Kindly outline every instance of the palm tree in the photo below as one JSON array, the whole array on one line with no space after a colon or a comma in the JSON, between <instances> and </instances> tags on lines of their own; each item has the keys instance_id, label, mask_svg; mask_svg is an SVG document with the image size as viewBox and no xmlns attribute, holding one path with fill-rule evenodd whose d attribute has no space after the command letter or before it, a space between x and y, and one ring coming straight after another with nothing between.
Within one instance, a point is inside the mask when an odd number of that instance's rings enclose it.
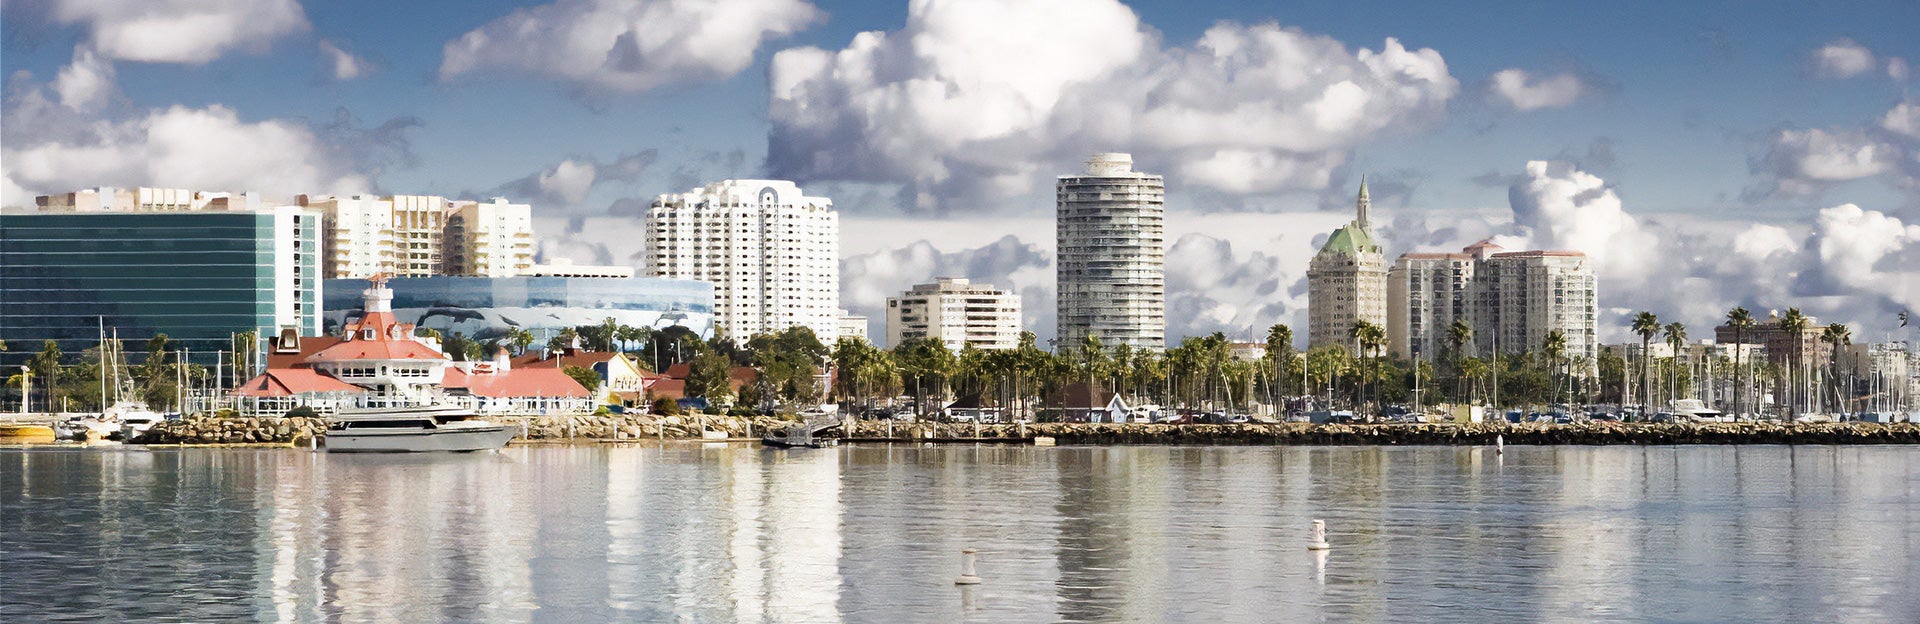
<instances>
[{"instance_id":1,"label":"palm tree","mask_svg":"<svg viewBox=\"0 0 1920 624\"><path fill-rule=\"evenodd\" d=\"M1455 319L1447 331L1447 338L1451 353L1455 361L1456 373L1465 380L1471 380L1471 376L1465 373L1464 366L1467 355L1465 346L1472 341L1474 333L1472 327L1462 319ZM1465 393L1471 394L1469 390Z\"/></svg>"},{"instance_id":2,"label":"palm tree","mask_svg":"<svg viewBox=\"0 0 1920 624\"><path fill-rule=\"evenodd\" d=\"M1377 365L1377 357L1369 358L1387 343L1384 331L1381 327L1365 320L1355 322L1349 333L1355 341L1356 349L1360 359L1362 374L1356 390L1360 398L1356 402L1356 408L1366 397L1365 389L1370 378L1375 376L1372 372L1372 367Z\"/></svg>"},{"instance_id":3,"label":"palm tree","mask_svg":"<svg viewBox=\"0 0 1920 624\"><path fill-rule=\"evenodd\" d=\"M520 327L513 327L507 330L505 337L505 342L514 349L515 355L523 355L529 346L535 342L536 338L530 331Z\"/></svg>"},{"instance_id":4,"label":"palm tree","mask_svg":"<svg viewBox=\"0 0 1920 624\"><path fill-rule=\"evenodd\" d=\"M1560 386L1554 378L1560 371L1560 365L1566 354L1567 344L1566 335L1560 330L1556 329L1549 332L1543 340L1542 350L1549 367L1549 381L1553 388L1552 402L1558 403L1559 391Z\"/></svg>"},{"instance_id":5,"label":"palm tree","mask_svg":"<svg viewBox=\"0 0 1920 624\"><path fill-rule=\"evenodd\" d=\"M1275 324L1270 327L1266 340L1266 356L1268 367L1273 376L1273 380L1269 385L1270 402L1276 405L1284 394L1283 384L1292 377L1286 373L1287 365L1293 361L1293 332L1289 326L1284 324Z\"/></svg>"},{"instance_id":6,"label":"palm tree","mask_svg":"<svg viewBox=\"0 0 1920 624\"><path fill-rule=\"evenodd\" d=\"M1666 340L1672 350L1673 358L1673 365L1670 371L1670 398L1677 399L1680 392L1678 373L1681 352L1687 337L1685 326L1679 322L1674 322L1666 325L1664 329Z\"/></svg>"},{"instance_id":7,"label":"palm tree","mask_svg":"<svg viewBox=\"0 0 1920 624\"><path fill-rule=\"evenodd\" d=\"M1735 370L1734 377L1736 388L1734 392L1734 413L1736 417L1743 413L1741 408L1744 391L1744 387L1739 380L1739 376L1743 368L1742 363L1744 348L1743 333L1754 326L1754 319L1746 308L1737 306L1728 312L1725 323L1734 331L1735 355Z\"/></svg>"},{"instance_id":8,"label":"palm tree","mask_svg":"<svg viewBox=\"0 0 1920 624\"><path fill-rule=\"evenodd\" d=\"M1778 320L1778 326L1791 339L1791 347L1788 354L1790 359L1789 367L1786 373L1788 386L1796 386L1795 373L1801 366L1804 334L1811 321L1797 308L1791 308ZM1794 396L1794 400L1788 403L1788 420L1797 417L1799 395L1805 394L1798 388L1790 388L1790 395Z\"/></svg>"},{"instance_id":9,"label":"palm tree","mask_svg":"<svg viewBox=\"0 0 1920 624\"><path fill-rule=\"evenodd\" d=\"M1821 340L1830 345L1830 354L1828 366L1830 385L1836 385L1835 401L1843 406L1839 411L1845 411L1844 402L1840 400L1840 391L1837 383L1839 378L1838 369L1838 360L1839 352L1842 347L1851 343L1850 328L1842 323L1831 323L1823 330Z\"/></svg>"},{"instance_id":10,"label":"palm tree","mask_svg":"<svg viewBox=\"0 0 1920 624\"><path fill-rule=\"evenodd\" d=\"M1642 337L1643 347L1641 352L1642 358L1643 391L1642 398L1642 415L1645 416L1646 408L1652 405L1649 346L1652 337L1662 329L1656 314L1646 311L1642 311L1636 315L1631 324L1631 330Z\"/></svg>"}]
</instances>

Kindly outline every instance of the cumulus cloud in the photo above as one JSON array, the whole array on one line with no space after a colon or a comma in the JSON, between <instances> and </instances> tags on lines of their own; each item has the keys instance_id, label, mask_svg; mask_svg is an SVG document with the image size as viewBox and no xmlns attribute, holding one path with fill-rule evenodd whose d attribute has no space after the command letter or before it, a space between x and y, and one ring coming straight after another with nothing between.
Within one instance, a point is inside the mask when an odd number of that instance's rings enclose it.
<instances>
[{"instance_id":1,"label":"cumulus cloud","mask_svg":"<svg viewBox=\"0 0 1920 624\"><path fill-rule=\"evenodd\" d=\"M632 182L657 159L658 151L651 149L625 155L604 164L592 158L580 157L566 159L552 167L506 183L495 189L492 193L505 195L512 199L559 207L575 206L581 203L596 186L608 182Z\"/></svg>"},{"instance_id":2,"label":"cumulus cloud","mask_svg":"<svg viewBox=\"0 0 1920 624\"><path fill-rule=\"evenodd\" d=\"M97 139L87 144L48 143L4 148L9 179L26 189L41 192L58 192L101 185L145 185L223 190L252 190L289 195L304 192L350 193L371 190L370 179L332 164L330 151L309 126L284 120L243 121L230 109L216 105L205 108L174 107L150 111L145 116L121 122L99 121L91 128ZM31 203L9 198L8 203Z\"/></svg>"},{"instance_id":3,"label":"cumulus cloud","mask_svg":"<svg viewBox=\"0 0 1920 624\"><path fill-rule=\"evenodd\" d=\"M1274 24L1218 23L1189 46L1165 47L1129 8L1115 1L915 0L900 31L860 33L841 51L797 47L775 54L769 72L769 169L780 177L900 184L908 208L939 210L988 203L1030 191L1039 177L1076 170L1081 159L1095 151L1132 150L1152 165L1172 166L1174 182L1238 193L1324 188L1358 143L1441 116L1459 87L1437 51L1408 49L1392 38L1375 49L1351 50L1337 40Z\"/></svg>"},{"instance_id":4,"label":"cumulus cloud","mask_svg":"<svg viewBox=\"0 0 1920 624\"><path fill-rule=\"evenodd\" d=\"M1874 122L1855 127L1800 129L1784 129L1775 133L1765 146L1765 151L1753 159L1751 168L1761 179L1747 192L1750 198L1778 195L1791 197L1815 194L1839 183L1878 176L1898 186L1920 189L1920 106L1909 100L1895 105Z\"/></svg>"},{"instance_id":5,"label":"cumulus cloud","mask_svg":"<svg viewBox=\"0 0 1920 624\"><path fill-rule=\"evenodd\" d=\"M1880 68L1889 79L1898 82L1906 81L1909 73L1909 62L1901 57L1879 57L1867 47L1849 38L1839 38L1813 51L1808 62L1810 72L1814 77L1832 79L1846 79L1866 74Z\"/></svg>"},{"instance_id":6,"label":"cumulus cloud","mask_svg":"<svg viewBox=\"0 0 1920 624\"><path fill-rule=\"evenodd\" d=\"M1598 88L1574 73L1562 73L1549 76L1534 76L1521 69L1511 68L1497 72L1490 78L1487 94L1491 101L1523 112L1541 109L1567 107L1584 97L1594 94Z\"/></svg>"},{"instance_id":7,"label":"cumulus cloud","mask_svg":"<svg viewBox=\"0 0 1920 624\"><path fill-rule=\"evenodd\" d=\"M1294 292L1284 288L1303 275L1285 270L1281 259L1258 250L1245 250L1237 254L1232 242L1195 232L1181 237L1166 251L1167 322L1169 342L1177 342L1181 337L1204 335L1219 331L1241 338L1251 328L1257 335L1264 336L1264 329L1274 323L1286 321L1306 309L1304 290Z\"/></svg>"},{"instance_id":8,"label":"cumulus cloud","mask_svg":"<svg viewBox=\"0 0 1920 624\"><path fill-rule=\"evenodd\" d=\"M349 81L371 73L373 68L369 62L343 49L332 41L323 39L318 44L321 72L330 80L337 82Z\"/></svg>"},{"instance_id":9,"label":"cumulus cloud","mask_svg":"<svg viewBox=\"0 0 1920 624\"><path fill-rule=\"evenodd\" d=\"M804 0L559 0L550 4L518 9L445 44L439 74L443 81L473 72L496 71L562 79L573 83L584 93L637 92L665 85L727 78L747 68L763 43L795 33L823 19L823 12Z\"/></svg>"},{"instance_id":10,"label":"cumulus cloud","mask_svg":"<svg viewBox=\"0 0 1920 624\"><path fill-rule=\"evenodd\" d=\"M76 111L89 112L99 109L117 90L115 82L116 71L110 62L86 47L76 48L71 64L60 69L51 85L61 104Z\"/></svg>"},{"instance_id":11,"label":"cumulus cloud","mask_svg":"<svg viewBox=\"0 0 1920 624\"><path fill-rule=\"evenodd\" d=\"M234 110L217 104L201 108L182 106L142 110L117 107L103 111L74 109L64 102L98 99L76 95L74 79L65 72L49 84L36 83L22 71L8 83L6 106L0 110L0 124L9 129L0 139L0 201L9 206L29 206L36 195L100 186L154 186L226 191L252 190L283 199L298 193L344 193L373 191L377 177L391 165L412 163L405 131L420 124L416 118L398 118L370 128L359 126L344 109L326 124L284 119L245 120Z\"/></svg>"},{"instance_id":12,"label":"cumulus cloud","mask_svg":"<svg viewBox=\"0 0 1920 624\"><path fill-rule=\"evenodd\" d=\"M1524 237L1533 248L1568 249L1585 252L1593 259L1601 275L1625 276L1645 273L1655 257L1647 252L1657 243L1656 238L1642 228L1638 220L1626 212L1619 195L1600 177L1576 168L1570 163L1551 161L1531 161L1526 164L1524 174L1509 188L1509 201L1517 230L1514 235Z\"/></svg>"},{"instance_id":13,"label":"cumulus cloud","mask_svg":"<svg viewBox=\"0 0 1920 624\"><path fill-rule=\"evenodd\" d=\"M1848 38L1842 38L1833 41L1815 50L1810 57L1815 75L1824 78L1849 78L1871 71L1876 65L1874 54L1866 47Z\"/></svg>"},{"instance_id":14,"label":"cumulus cloud","mask_svg":"<svg viewBox=\"0 0 1920 624\"><path fill-rule=\"evenodd\" d=\"M145 0L134 2L91 0L56 0L49 15L58 23L82 25L87 29L87 46L106 59L142 62L197 64L208 62L233 49L264 49L281 36L305 31L310 27L301 5L295 0Z\"/></svg>"}]
</instances>

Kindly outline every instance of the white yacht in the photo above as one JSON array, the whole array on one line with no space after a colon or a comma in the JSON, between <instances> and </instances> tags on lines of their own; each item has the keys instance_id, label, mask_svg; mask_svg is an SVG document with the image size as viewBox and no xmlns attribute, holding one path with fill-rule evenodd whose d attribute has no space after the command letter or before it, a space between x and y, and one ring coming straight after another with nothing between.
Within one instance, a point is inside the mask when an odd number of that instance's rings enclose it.
<instances>
[{"instance_id":1,"label":"white yacht","mask_svg":"<svg viewBox=\"0 0 1920 624\"><path fill-rule=\"evenodd\" d=\"M397 407L344 409L329 420L324 446L330 452L387 452L474 451L502 448L518 434L518 428L480 419L470 410L446 404L432 404Z\"/></svg>"},{"instance_id":2,"label":"white yacht","mask_svg":"<svg viewBox=\"0 0 1920 624\"><path fill-rule=\"evenodd\" d=\"M1672 412L1681 420L1692 422L1724 422L1732 420L1719 411L1709 408L1701 399L1675 399Z\"/></svg>"}]
</instances>

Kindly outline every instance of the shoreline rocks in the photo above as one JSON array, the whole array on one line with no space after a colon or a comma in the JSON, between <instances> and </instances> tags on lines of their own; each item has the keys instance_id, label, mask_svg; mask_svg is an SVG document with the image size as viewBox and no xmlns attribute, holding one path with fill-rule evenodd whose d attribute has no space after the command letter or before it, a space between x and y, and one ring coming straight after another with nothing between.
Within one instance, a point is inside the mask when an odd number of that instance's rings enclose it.
<instances>
[{"instance_id":1,"label":"shoreline rocks","mask_svg":"<svg viewBox=\"0 0 1920 624\"><path fill-rule=\"evenodd\" d=\"M1051 423L1005 424L938 423L890 423L886 421L861 421L849 424L844 438L855 441L1027 443L1035 436L1047 436L1062 444L1330 445L1491 445L1498 436L1511 445L1837 444L1920 444L1920 423L1744 423L1659 424L1588 423L1560 425L1520 425L1503 423L1354 425L1270 424L1194 425ZM701 439L703 431L723 432L728 438L753 438L794 425L794 420L766 417L610 415L566 417L535 417L498 419L525 428L515 443L550 441L607 441L663 439ZM159 423L131 443L142 444L307 444L312 437L324 435L324 421L313 418L193 418Z\"/></svg>"}]
</instances>

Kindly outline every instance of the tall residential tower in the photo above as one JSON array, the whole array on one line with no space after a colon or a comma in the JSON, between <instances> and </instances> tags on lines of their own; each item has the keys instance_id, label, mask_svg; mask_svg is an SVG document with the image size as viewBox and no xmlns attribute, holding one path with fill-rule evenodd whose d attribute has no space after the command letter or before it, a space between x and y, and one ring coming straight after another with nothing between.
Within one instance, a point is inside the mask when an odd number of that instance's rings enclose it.
<instances>
[{"instance_id":1,"label":"tall residential tower","mask_svg":"<svg viewBox=\"0 0 1920 624\"><path fill-rule=\"evenodd\" d=\"M839 332L839 223L829 198L805 196L793 182L774 180L726 180L684 193L659 195L646 217L648 246L644 271L649 276L700 280L714 284L716 333L741 342L759 334L778 332L794 326L808 326L824 344L833 344Z\"/></svg>"},{"instance_id":2,"label":"tall residential tower","mask_svg":"<svg viewBox=\"0 0 1920 624\"><path fill-rule=\"evenodd\" d=\"M1057 326L1061 345L1076 345L1089 335L1109 346L1125 344L1138 348L1161 349L1165 343L1164 228L1164 185L1162 176L1133 171L1130 154L1100 153L1089 158L1086 173L1057 178Z\"/></svg>"},{"instance_id":3,"label":"tall residential tower","mask_svg":"<svg viewBox=\"0 0 1920 624\"><path fill-rule=\"evenodd\" d=\"M1370 200L1366 183L1362 181L1356 203L1356 219L1334 231L1311 261L1308 270L1309 294L1309 346L1314 347L1330 344L1352 347L1351 331L1357 322L1364 321L1386 327L1386 284L1387 270L1382 249L1373 239L1369 219Z\"/></svg>"}]
</instances>

